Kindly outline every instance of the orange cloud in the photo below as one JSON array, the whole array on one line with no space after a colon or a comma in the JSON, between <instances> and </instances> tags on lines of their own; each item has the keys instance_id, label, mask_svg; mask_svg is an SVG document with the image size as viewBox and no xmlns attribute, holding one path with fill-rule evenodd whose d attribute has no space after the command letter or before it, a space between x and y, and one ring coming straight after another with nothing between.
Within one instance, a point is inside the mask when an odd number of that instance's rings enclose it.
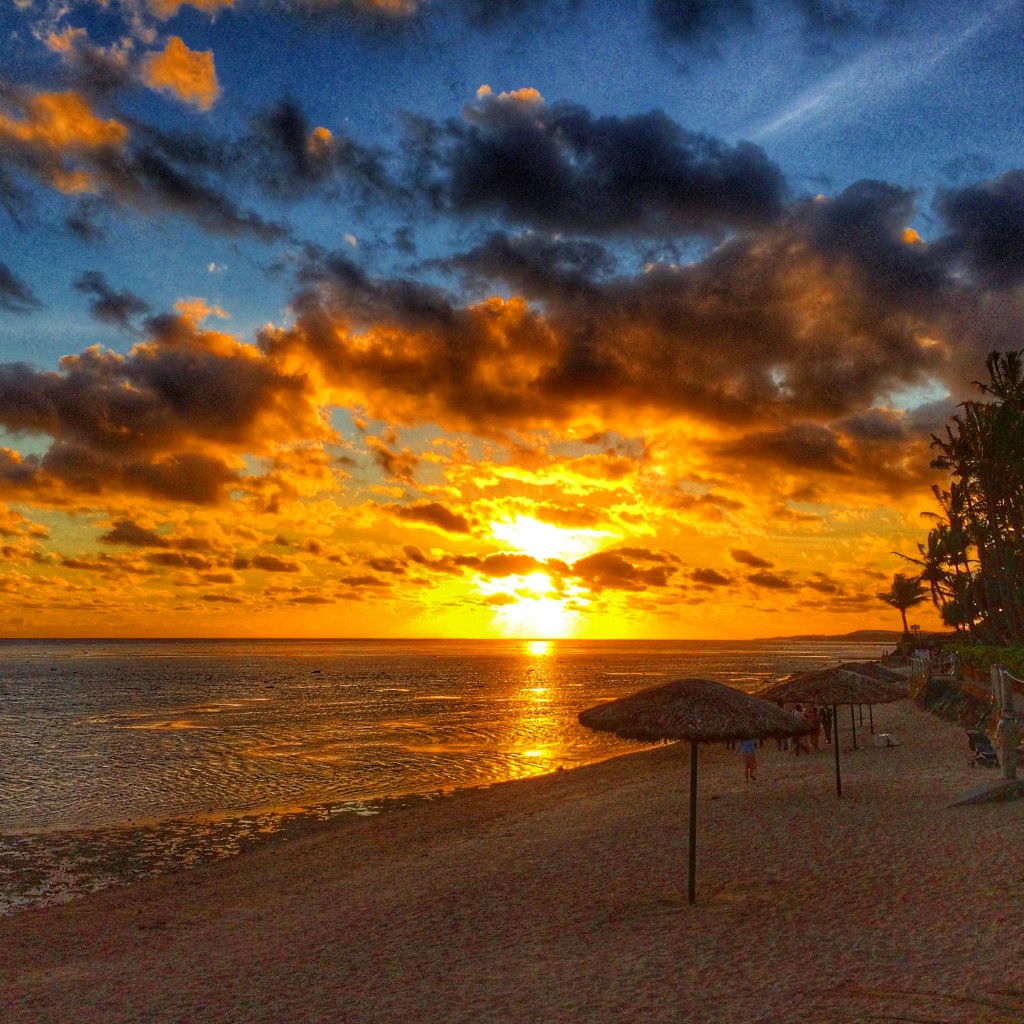
<instances>
[{"instance_id":1,"label":"orange cloud","mask_svg":"<svg viewBox=\"0 0 1024 1024\"><path fill-rule=\"evenodd\" d=\"M93 175L72 164L73 160L104 149L121 147L128 137L127 128L115 119L104 120L97 117L84 99L73 91L61 93L41 93L29 96L20 102L20 117L0 113L0 143L47 183L66 193L78 193L92 190L94 183Z\"/></svg>"},{"instance_id":2,"label":"orange cloud","mask_svg":"<svg viewBox=\"0 0 1024 1024\"><path fill-rule=\"evenodd\" d=\"M163 52L149 55L143 66L143 79L150 88L171 93L183 102L193 104L203 110L209 110L220 94L220 89L216 76L212 51L191 51L178 36L171 36Z\"/></svg>"},{"instance_id":3,"label":"orange cloud","mask_svg":"<svg viewBox=\"0 0 1024 1024\"><path fill-rule=\"evenodd\" d=\"M205 13L214 14L220 7L232 7L234 0L148 0L149 9L154 16L162 20L166 20L176 15L182 6L191 6Z\"/></svg>"}]
</instances>

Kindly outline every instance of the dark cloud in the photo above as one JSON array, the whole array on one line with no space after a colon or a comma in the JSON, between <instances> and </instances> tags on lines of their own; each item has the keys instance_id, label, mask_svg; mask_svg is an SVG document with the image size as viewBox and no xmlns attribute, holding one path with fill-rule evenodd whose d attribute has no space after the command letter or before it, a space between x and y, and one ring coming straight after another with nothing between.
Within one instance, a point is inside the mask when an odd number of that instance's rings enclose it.
<instances>
[{"instance_id":1,"label":"dark cloud","mask_svg":"<svg viewBox=\"0 0 1024 1024\"><path fill-rule=\"evenodd\" d=\"M99 538L104 543L130 546L164 548L169 546L168 540L152 530L139 526L131 520L120 520L114 523L113 528Z\"/></svg>"},{"instance_id":2,"label":"dark cloud","mask_svg":"<svg viewBox=\"0 0 1024 1024\"><path fill-rule=\"evenodd\" d=\"M543 571L547 564L528 555L501 552L482 557L476 556L455 556L453 560L456 565L470 569L482 575L495 578L503 578L511 576L525 576L537 571Z\"/></svg>"},{"instance_id":3,"label":"dark cloud","mask_svg":"<svg viewBox=\"0 0 1024 1024\"><path fill-rule=\"evenodd\" d=\"M759 571L761 572L751 573L746 577L748 581L758 587L770 589L783 590L793 589L795 585L792 580L779 574L766 571Z\"/></svg>"},{"instance_id":4,"label":"dark cloud","mask_svg":"<svg viewBox=\"0 0 1024 1024\"><path fill-rule=\"evenodd\" d=\"M411 563L453 575L462 575L466 566L456 564L453 555L443 555L433 559L426 555L421 549L414 545L404 545L402 551Z\"/></svg>"},{"instance_id":5,"label":"dark cloud","mask_svg":"<svg viewBox=\"0 0 1024 1024\"><path fill-rule=\"evenodd\" d=\"M185 215L210 232L232 236L247 235L267 242L286 238L287 229L237 205L229 196L226 181L210 173L210 163L199 158L203 148L197 143L178 147L157 145L148 140L165 138L141 122L125 122L97 115L80 92L45 93L9 86L0 90L0 109L10 113L9 124L0 123L0 192L8 192L2 184L22 174L60 192L92 192L92 203L136 209L147 214L160 212Z\"/></svg>"},{"instance_id":6,"label":"dark cloud","mask_svg":"<svg viewBox=\"0 0 1024 1024\"><path fill-rule=\"evenodd\" d=\"M788 495L793 501L826 501L835 489L847 493L852 489L865 495L882 493L895 497L926 490L936 478L929 466L927 452L930 434L905 428L901 418L888 411L872 410L841 425L797 423L775 430L752 432L727 442L711 442L707 453L722 466L730 464L734 471L761 475L772 471L813 482ZM774 518L803 522L813 520L786 507L772 512Z\"/></svg>"},{"instance_id":7,"label":"dark cloud","mask_svg":"<svg viewBox=\"0 0 1024 1024\"><path fill-rule=\"evenodd\" d=\"M723 574L712 568L697 568L692 571L690 575L692 580L699 585L706 587L716 587L729 585L733 582L728 576Z\"/></svg>"},{"instance_id":8,"label":"dark cloud","mask_svg":"<svg viewBox=\"0 0 1024 1024\"><path fill-rule=\"evenodd\" d=\"M739 31L750 30L775 18L788 6L800 16L804 29L813 35L829 37L859 31L884 31L890 13L898 9L897 0L871 0L867 3L854 3L849 0L791 0L787 3L747 0L649 0L650 15L660 31L687 43L710 43Z\"/></svg>"},{"instance_id":9,"label":"dark cloud","mask_svg":"<svg viewBox=\"0 0 1024 1024\"><path fill-rule=\"evenodd\" d=\"M63 46L60 52L62 59L62 84L82 92L92 99L103 99L138 83L138 68L132 57L130 48L111 47L107 49L92 44L84 32L69 30L63 37Z\"/></svg>"},{"instance_id":10,"label":"dark cloud","mask_svg":"<svg viewBox=\"0 0 1024 1024\"><path fill-rule=\"evenodd\" d=\"M367 147L346 136L337 136L322 127L312 125L303 111L293 100L283 100L256 117L252 134L239 145L237 151L246 155L251 167L255 183L268 193L287 196L297 195L327 183L342 182L354 187L357 195L364 199L377 199L396 195L396 189L387 172L385 152L379 148Z\"/></svg>"},{"instance_id":11,"label":"dark cloud","mask_svg":"<svg viewBox=\"0 0 1024 1024\"><path fill-rule=\"evenodd\" d=\"M774 563L761 557L746 549L730 549L729 553L732 559L738 563L755 568L771 569Z\"/></svg>"},{"instance_id":12,"label":"dark cloud","mask_svg":"<svg viewBox=\"0 0 1024 1024\"><path fill-rule=\"evenodd\" d=\"M52 442L39 467L74 489L92 494L121 489L204 504L218 501L240 477L232 452L262 453L284 438L326 438L317 399L303 378L281 373L254 349L224 335L202 331L185 318L167 315L149 319L150 340L135 346L128 356L96 348L62 359L60 372L39 372L24 364L0 364L0 425L13 432L51 437Z\"/></svg>"},{"instance_id":13,"label":"dark cloud","mask_svg":"<svg viewBox=\"0 0 1024 1024\"><path fill-rule=\"evenodd\" d=\"M150 305L139 297L128 291L116 292L107 283L103 274L98 271L88 271L74 283L74 287L87 295L91 295L90 312L93 317L101 322L113 324L131 333L135 328L131 321L131 317L140 316L150 311Z\"/></svg>"},{"instance_id":14,"label":"dark cloud","mask_svg":"<svg viewBox=\"0 0 1024 1024\"><path fill-rule=\"evenodd\" d=\"M442 173L433 183L434 194L456 213L493 212L513 223L571 233L655 235L720 234L724 229L764 225L782 214L786 189L782 174L758 147L743 142L733 145L682 128L660 111L624 117L594 116L584 107L563 100L549 105L527 94L483 96L467 108L463 122L449 121L438 131L421 134L419 160Z\"/></svg>"},{"instance_id":15,"label":"dark cloud","mask_svg":"<svg viewBox=\"0 0 1024 1024\"><path fill-rule=\"evenodd\" d=\"M571 572L590 588L596 591L611 589L635 591L644 590L650 587L665 587L674 570L666 565L656 565L645 568L640 567L617 551L607 551L588 556L573 563Z\"/></svg>"},{"instance_id":16,"label":"dark cloud","mask_svg":"<svg viewBox=\"0 0 1024 1024\"><path fill-rule=\"evenodd\" d=\"M379 147L365 146L346 135L336 134L325 126L314 125L295 100L284 99L253 115L246 132L238 136L216 135L208 130L164 131L142 122L132 122L140 151L180 174L195 179L200 175L226 189L254 189L270 197L281 199L301 198L318 190L327 198L336 199L343 196L362 202L403 199L405 192L389 175L387 152ZM275 231L280 225L269 225Z\"/></svg>"},{"instance_id":17,"label":"dark cloud","mask_svg":"<svg viewBox=\"0 0 1024 1024\"><path fill-rule=\"evenodd\" d=\"M827 594L837 594L841 593L842 588L826 574L818 572L813 574L804 582L804 586L810 589Z\"/></svg>"},{"instance_id":18,"label":"dark cloud","mask_svg":"<svg viewBox=\"0 0 1024 1024\"><path fill-rule=\"evenodd\" d=\"M722 456L739 455L747 459L770 462L795 470L837 474L849 473L853 465L852 456L839 436L827 427L810 424L794 424L779 430L752 433L737 441L713 445L713 451Z\"/></svg>"},{"instance_id":19,"label":"dark cloud","mask_svg":"<svg viewBox=\"0 0 1024 1024\"><path fill-rule=\"evenodd\" d=\"M418 457L408 450L394 451L388 447L386 443L379 438L371 436L367 438L367 445L374 461L383 471L388 478L402 481L406 483L411 483L413 479L413 474L419 463Z\"/></svg>"},{"instance_id":20,"label":"dark cloud","mask_svg":"<svg viewBox=\"0 0 1024 1024\"><path fill-rule=\"evenodd\" d=\"M248 234L265 242L284 239L286 229L236 205L215 181L201 179L202 162L188 163L194 152L183 151L176 162L145 141L145 127L135 122L130 127L116 119L98 117L82 94L74 90L58 93L40 93L9 86L0 91L0 108L11 114L9 125L0 124L0 182L11 179L12 173L24 174L60 191L90 191L105 204L130 207L148 213L159 211L181 214L193 218L207 230L229 235Z\"/></svg>"},{"instance_id":21,"label":"dark cloud","mask_svg":"<svg viewBox=\"0 0 1024 1024\"><path fill-rule=\"evenodd\" d=\"M97 242L103 240L108 233L98 221L103 209L102 204L94 198L80 199L76 206L65 218L65 224L69 231L84 242Z\"/></svg>"},{"instance_id":22,"label":"dark cloud","mask_svg":"<svg viewBox=\"0 0 1024 1024\"><path fill-rule=\"evenodd\" d=\"M152 457L111 456L101 451L71 442L56 441L50 447L41 461L41 468L73 490L96 496L109 491L136 493L192 504L209 505L221 500L229 486L241 484L239 474L223 460L197 453L184 452Z\"/></svg>"},{"instance_id":23,"label":"dark cloud","mask_svg":"<svg viewBox=\"0 0 1024 1024\"><path fill-rule=\"evenodd\" d=\"M595 282L615 269L616 261L608 249L592 240L559 238L545 234L529 233L516 236L494 231L479 246L445 261L443 265L459 270L472 279L501 280L526 295L563 300L593 294Z\"/></svg>"},{"instance_id":24,"label":"dark cloud","mask_svg":"<svg viewBox=\"0 0 1024 1024\"><path fill-rule=\"evenodd\" d=\"M982 322L1024 325L1024 315L971 317L962 288L954 287L940 261L906 232L914 208L911 193L874 183L860 183L835 198L797 203L779 222L737 235L688 265L657 264L636 275L609 276L599 249L537 234L512 238L498 234L447 265L504 280L542 301L533 306L518 296L466 305L436 286L402 278L374 278L344 254L311 254L301 270L295 326L263 335L268 352L306 351L354 401L370 400L374 414L393 422L432 422L487 434L563 423L582 408L603 410L611 423L617 415L681 414L720 424L749 425L803 419L814 427L873 407L882 397L958 375L957 361L984 355Z\"/></svg>"},{"instance_id":25,"label":"dark cloud","mask_svg":"<svg viewBox=\"0 0 1024 1024\"><path fill-rule=\"evenodd\" d=\"M974 184L961 189L940 191L935 201L935 210L949 228L949 233L937 243L936 248L952 266L968 274L981 285L1002 288L1012 287L1024 280L1024 170L1012 170L997 179Z\"/></svg>"},{"instance_id":26,"label":"dark cloud","mask_svg":"<svg viewBox=\"0 0 1024 1024\"><path fill-rule=\"evenodd\" d=\"M754 0L649 0L650 14L659 30L673 37L690 42L705 39L710 35L740 26L751 27L754 21Z\"/></svg>"},{"instance_id":27,"label":"dark cloud","mask_svg":"<svg viewBox=\"0 0 1024 1024\"><path fill-rule=\"evenodd\" d=\"M42 308L42 304L30 287L14 275L5 263L0 262L0 309L15 313L24 314Z\"/></svg>"},{"instance_id":28,"label":"dark cloud","mask_svg":"<svg viewBox=\"0 0 1024 1024\"><path fill-rule=\"evenodd\" d=\"M164 567L202 571L212 569L212 562L208 559L195 555L178 552L161 551L159 552L151 552L145 555L145 560L151 564Z\"/></svg>"},{"instance_id":29,"label":"dark cloud","mask_svg":"<svg viewBox=\"0 0 1024 1024\"><path fill-rule=\"evenodd\" d=\"M260 554L255 556L251 560L251 567L263 571L277 573L298 573L302 571L302 565L293 559L284 559L271 555Z\"/></svg>"},{"instance_id":30,"label":"dark cloud","mask_svg":"<svg viewBox=\"0 0 1024 1024\"><path fill-rule=\"evenodd\" d=\"M107 151L97 162L108 195L120 202L150 213L160 210L185 215L213 233L231 236L249 235L263 242L280 241L289 233L282 224L266 220L254 211L241 209L217 184L201 180L193 169L188 168L183 161L176 165L154 149L138 145L131 152Z\"/></svg>"},{"instance_id":31,"label":"dark cloud","mask_svg":"<svg viewBox=\"0 0 1024 1024\"><path fill-rule=\"evenodd\" d=\"M624 546L614 549L616 553L628 559L666 564L670 562L678 562L678 557L670 553L661 551L656 551L646 548Z\"/></svg>"},{"instance_id":32,"label":"dark cloud","mask_svg":"<svg viewBox=\"0 0 1024 1024\"><path fill-rule=\"evenodd\" d=\"M907 244L904 233L914 214L915 193L888 183L868 180L856 182L830 201L808 203L804 212L806 234L816 250L836 269L847 268L855 274L868 300L884 299L888 304L895 302L916 308L919 303L936 295L943 286L944 272L924 247Z\"/></svg>"},{"instance_id":33,"label":"dark cloud","mask_svg":"<svg viewBox=\"0 0 1024 1024\"><path fill-rule=\"evenodd\" d=\"M469 534L472 528L466 517L437 502L421 502L404 506L389 506L397 518L410 522L419 523L437 527L447 532L457 534Z\"/></svg>"}]
</instances>

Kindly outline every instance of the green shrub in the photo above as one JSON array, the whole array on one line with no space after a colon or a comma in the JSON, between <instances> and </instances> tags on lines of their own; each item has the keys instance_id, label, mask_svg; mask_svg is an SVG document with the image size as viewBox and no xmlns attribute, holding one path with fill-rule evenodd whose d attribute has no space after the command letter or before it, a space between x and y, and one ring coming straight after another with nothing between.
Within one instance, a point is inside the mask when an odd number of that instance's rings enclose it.
<instances>
[{"instance_id":1,"label":"green shrub","mask_svg":"<svg viewBox=\"0 0 1024 1024\"><path fill-rule=\"evenodd\" d=\"M955 651L961 668L975 668L987 674L992 665L998 665L1006 669L1017 678L1024 679L1024 646L977 646L966 644L949 644L946 649Z\"/></svg>"}]
</instances>

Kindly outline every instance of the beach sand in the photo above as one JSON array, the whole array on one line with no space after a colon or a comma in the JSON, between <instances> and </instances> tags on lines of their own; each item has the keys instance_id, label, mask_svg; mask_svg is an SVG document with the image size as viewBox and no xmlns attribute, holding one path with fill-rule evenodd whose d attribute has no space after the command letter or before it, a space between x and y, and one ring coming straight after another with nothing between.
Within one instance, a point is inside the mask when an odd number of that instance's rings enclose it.
<instances>
[{"instance_id":1,"label":"beach sand","mask_svg":"<svg viewBox=\"0 0 1024 1024\"><path fill-rule=\"evenodd\" d=\"M876 730L895 734L901 745L845 753L842 800L836 800L831 749L794 759L769 740L759 752L759 781L745 784L741 757L721 745L700 748L697 907L685 903L689 746L668 745L570 771L474 790L367 819L330 822L223 862L0 919L0 1006L7 1022L492 1022L859 1022L863 1021L1018 1022L1024 1019L1024 800L950 807L966 788L997 779L999 772L968 768L964 732L904 702L874 709Z\"/></svg>"}]
</instances>

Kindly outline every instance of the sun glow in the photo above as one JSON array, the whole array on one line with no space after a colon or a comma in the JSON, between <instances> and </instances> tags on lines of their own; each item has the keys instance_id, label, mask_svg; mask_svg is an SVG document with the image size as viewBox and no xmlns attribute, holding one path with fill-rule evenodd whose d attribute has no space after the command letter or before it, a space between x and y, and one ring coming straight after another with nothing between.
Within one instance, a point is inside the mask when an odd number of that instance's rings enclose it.
<instances>
[{"instance_id":1,"label":"sun glow","mask_svg":"<svg viewBox=\"0 0 1024 1024\"><path fill-rule=\"evenodd\" d=\"M611 534L606 531L586 529L567 529L539 521L527 516L518 516L510 520L491 523L491 532L495 538L511 545L521 552L540 560L557 559L572 562L600 548Z\"/></svg>"},{"instance_id":2,"label":"sun glow","mask_svg":"<svg viewBox=\"0 0 1024 1024\"><path fill-rule=\"evenodd\" d=\"M511 604L498 607L495 617L496 626L507 636L526 638L539 637L560 638L572 635L578 615L567 609L560 599L547 597L535 598L524 597Z\"/></svg>"}]
</instances>

